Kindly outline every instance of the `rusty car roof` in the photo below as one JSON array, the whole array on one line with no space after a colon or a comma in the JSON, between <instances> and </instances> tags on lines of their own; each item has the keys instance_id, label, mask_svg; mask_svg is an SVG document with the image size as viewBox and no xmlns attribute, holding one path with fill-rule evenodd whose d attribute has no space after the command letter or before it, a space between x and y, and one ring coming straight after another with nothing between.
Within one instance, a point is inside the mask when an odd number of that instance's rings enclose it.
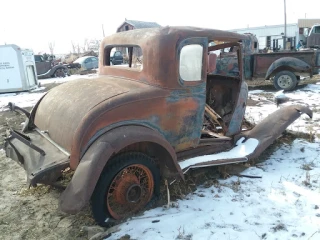
<instances>
[{"instance_id":1,"label":"rusty car roof","mask_svg":"<svg viewBox=\"0 0 320 240\"><path fill-rule=\"evenodd\" d=\"M165 37L169 39L175 40L177 36L185 38L192 37L208 37L208 40L216 40L229 42L234 41L238 41L246 38L244 35L236 33L221 30L213 29L202 28L192 27L171 27L167 26L167 27L139 29L121 32L105 37L101 45L105 47L105 46L110 45L126 45L126 44L130 45L135 44L141 46L151 38L156 38Z\"/></svg>"},{"instance_id":2,"label":"rusty car roof","mask_svg":"<svg viewBox=\"0 0 320 240\"><path fill-rule=\"evenodd\" d=\"M177 47L180 42L188 38L205 37L210 41L215 40L227 42L237 42L248 37L244 35L220 30L191 27L163 27L159 28L137 29L118 33L105 37L100 46L99 73L102 75L108 75L128 78L144 82L150 84L173 89L181 88L177 80L179 75L178 70ZM106 47L112 47L114 46L137 46L141 47L143 54L143 70L140 71L133 69L115 66L104 66L104 55Z\"/></svg>"}]
</instances>

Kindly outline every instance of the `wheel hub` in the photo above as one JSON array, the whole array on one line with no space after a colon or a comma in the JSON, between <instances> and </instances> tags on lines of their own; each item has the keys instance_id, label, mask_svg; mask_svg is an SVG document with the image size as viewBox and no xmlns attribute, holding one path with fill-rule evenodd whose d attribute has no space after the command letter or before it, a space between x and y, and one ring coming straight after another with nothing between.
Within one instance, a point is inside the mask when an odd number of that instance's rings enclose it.
<instances>
[{"instance_id":1,"label":"wheel hub","mask_svg":"<svg viewBox=\"0 0 320 240\"><path fill-rule=\"evenodd\" d=\"M140 186L141 185L135 184L131 186L130 186L127 192L126 196L126 200L131 203L137 203L140 199L142 192L142 190Z\"/></svg>"},{"instance_id":2,"label":"wheel hub","mask_svg":"<svg viewBox=\"0 0 320 240\"><path fill-rule=\"evenodd\" d=\"M116 201L121 204L126 204L129 202L134 202L132 201L130 201L128 197L130 195L131 199L130 197L131 200L134 198L134 191L136 186L139 186L139 182L137 177L136 176L131 174L127 174L127 175L122 176L122 178L118 180L116 185L115 187L115 191L114 193ZM130 193L131 189L133 191Z\"/></svg>"},{"instance_id":3,"label":"wheel hub","mask_svg":"<svg viewBox=\"0 0 320 240\"><path fill-rule=\"evenodd\" d=\"M289 88L292 84L292 80L290 76L286 75L283 75L279 77L278 80L278 85L282 88Z\"/></svg>"}]
</instances>

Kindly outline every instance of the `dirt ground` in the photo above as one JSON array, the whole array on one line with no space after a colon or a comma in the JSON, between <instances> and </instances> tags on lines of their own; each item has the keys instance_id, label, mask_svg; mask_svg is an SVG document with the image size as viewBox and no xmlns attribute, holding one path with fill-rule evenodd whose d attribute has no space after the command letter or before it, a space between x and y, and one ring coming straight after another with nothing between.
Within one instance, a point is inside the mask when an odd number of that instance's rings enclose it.
<instances>
[{"instance_id":1,"label":"dirt ground","mask_svg":"<svg viewBox=\"0 0 320 240\"><path fill-rule=\"evenodd\" d=\"M25 116L15 112L5 111L0 113L0 209L0 239L88 239L88 231L82 231L82 228L86 229L86 226L94 225L94 221L91 216L89 207L77 215L68 215L58 210L58 200L62 191L48 186L39 186L35 188L28 188L26 181L26 176L24 170L15 162L5 157L5 153L3 149L3 145L6 132L9 126L15 129L20 130L25 119ZM60 84L53 83L46 85L46 91ZM26 108L29 112L32 108Z\"/></svg>"},{"instance_id":2,"label":"dirt ground","mask_svg":"<svg viewBox=\"0 0 320 240\"><path fill-rule=\"evenodd\" d=\"M2 145L4 140L6 128L7 130L9 125L15 129L21 129L21 123L24 122L25 117L13 112L5 111L0 113L0 214L0 239L88 239L96 232L102 231L96 226L91 214L89 206L77 215L68 215L58 210L58 201L61 191L51 187L38 185L38 187L29 189L26 183L26 178L24 170L16 163L6 157ZM189 180L185 186L185 193L194 190L194 180ZM260 84L259 88L267 89L273 86L264 82L264 85ZM259 159L265 159L269 153L273 151L273 147L268 148L270 149ZM46 90L55 86L58 84L52 84ZM251 88L256 88L253 84L249 84ZM292 137L287 137L285 141L289 141ZM254 102L249 102L249 104L254 104ZM278 145L281 140L277 140ZM203 174L201 170L199 175ZM235 171L240 170L235 168Z\"/></svg>"}]
</instances>

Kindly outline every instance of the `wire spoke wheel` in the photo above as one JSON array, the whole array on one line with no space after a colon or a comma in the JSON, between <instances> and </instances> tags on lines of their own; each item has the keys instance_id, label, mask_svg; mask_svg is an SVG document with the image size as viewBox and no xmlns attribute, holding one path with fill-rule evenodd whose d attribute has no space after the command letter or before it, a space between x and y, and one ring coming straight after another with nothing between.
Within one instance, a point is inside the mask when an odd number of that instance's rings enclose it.
<instances>
[{"instance_id":1,"label":"wire spoke wheel","mask_svg":"<svg viewBox=\"0 0 320 240\"><path fill-rule=\"evenodd\" d=\"M151 157L143 153L137 152L128 152L124 153L121 153L111 158L102 171L91 198L91 204L93 216L99 225L107 227L114 223L114 220L122 220L137 213L156 201L160 193L160 172L158 167Z\"/></svg>"},{"instance_id":2,"label":"wire spoke wheel","mask_svg":"<svg viewBox=\"0 0 320 240\"><path fill-rule=\"evenodd\" d=\"M145 166L141 164L135 164L127 166L123 169L114 177L106 194L106 202L108 210L111 216L116 219L121 219L125 217L129 216L137 212L143 208L150 200L153 194L154 184L153 176L150 170Z\"/></svg>"}]
</instances>

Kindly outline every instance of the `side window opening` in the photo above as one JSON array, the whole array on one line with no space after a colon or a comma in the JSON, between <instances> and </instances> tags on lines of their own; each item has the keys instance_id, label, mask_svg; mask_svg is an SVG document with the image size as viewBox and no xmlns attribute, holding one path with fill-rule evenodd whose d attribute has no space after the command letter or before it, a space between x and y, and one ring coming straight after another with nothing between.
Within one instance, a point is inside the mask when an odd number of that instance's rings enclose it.
<instances>
[{"instance_id":1,"label":"side window opening","mask_svg":"<svg viewBox=\"0 0 320 240\"><path fill-rule=\"evenodd\" d=\"M185 81L199 81L201 80L203 60L203 46L199 44L191 44L183 47L180 52L180 59L179 70L181 79Z\"/></svg>"},{"instance_id":2,"label":"side window opening","mask_svg":"<svg viewBox=\"0 0 320 240\"><path fill-rule=\"evenodd\" d=\"M143 56L142 49L138 46L123 46L120 45L116 46L108 46L105 48L104 55L104 66L112 66L126 68L131 69L142 70L143 68Z\"/></svg>"},{"instance_id":3,"label":"side window opening","mask_svg":"<svg viewBox=\"0 0 320 240\"><path fill-rule=\"evenodd\" d=\"M43 62L43 58L40 56L34 55L35 62Z\"/></svg>"}]
</instances>

